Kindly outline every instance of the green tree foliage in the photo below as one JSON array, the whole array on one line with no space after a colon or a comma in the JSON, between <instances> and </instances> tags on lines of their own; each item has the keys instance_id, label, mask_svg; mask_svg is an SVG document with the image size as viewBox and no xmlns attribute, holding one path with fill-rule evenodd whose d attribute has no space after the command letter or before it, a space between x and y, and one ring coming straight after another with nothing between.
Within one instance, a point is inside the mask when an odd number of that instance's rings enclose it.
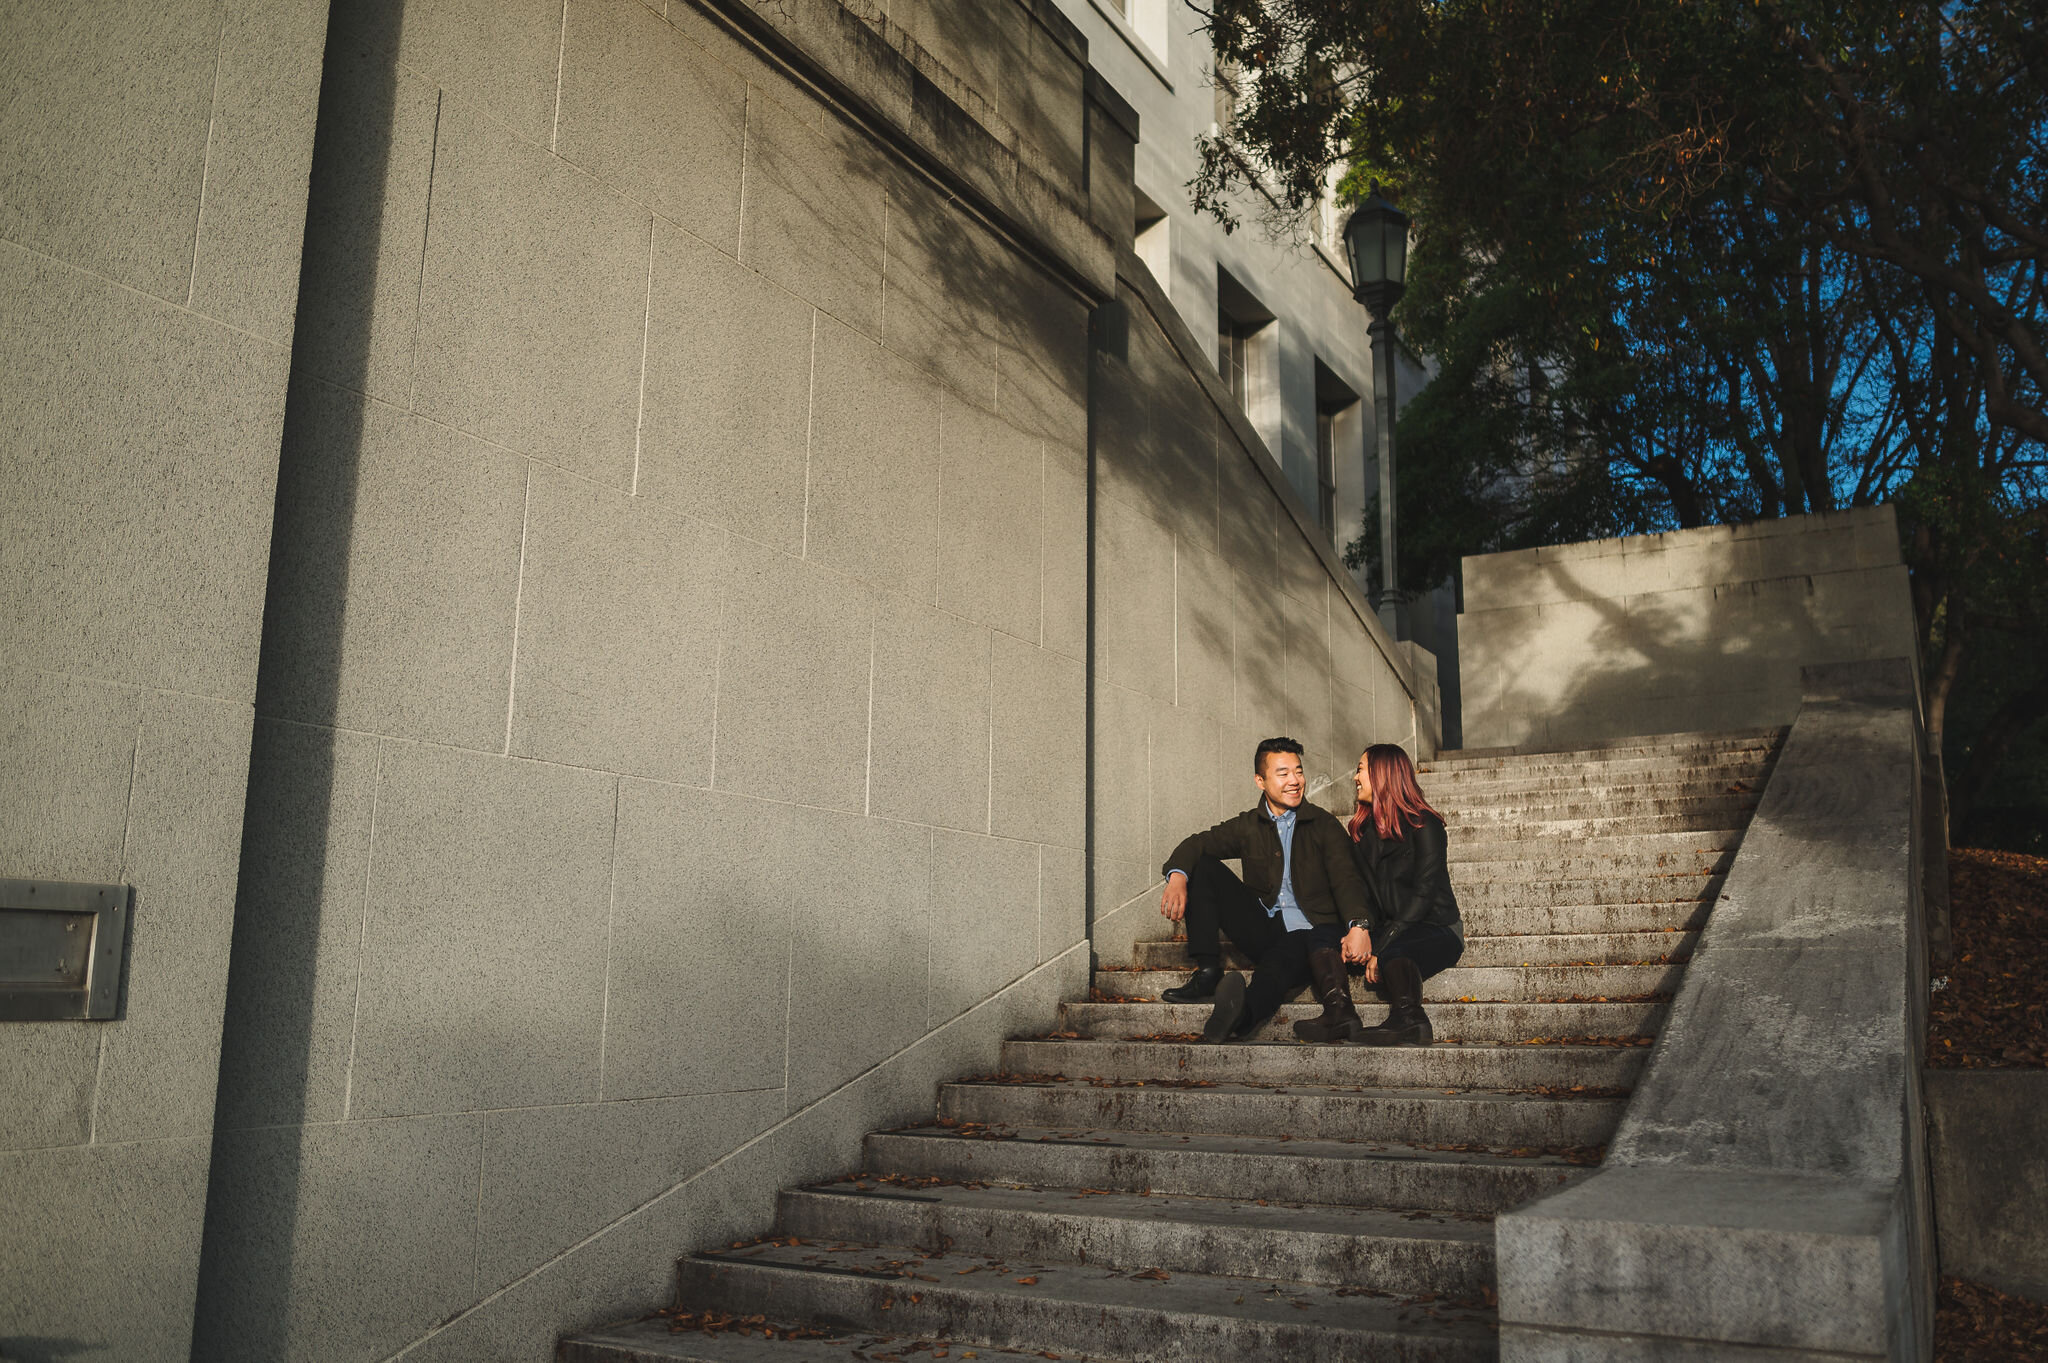
<instances>
[{"instance_id":1,"label":"green tree foliage","mask_svg":"<svg viewBox=\"0 0 2048 1363\"><path fill-rule=\"evenodd\" d=\"M1976 640L2030 639L2032 650L1990 649L1964 734L1949 735L1957 819L1991 790L2001 755L2041 723L2048 651L2039 649L2048 564L2048 3L1827 3L1823 0L1211 0L1202 13L1220 59L1240 71L1232 124L1206 143L1194 199L1228 224L1246 201L1305 212L1340 171L1348 196L1377 180L1417 219L1409 291L1396 313L1405 340L1436 368L1400 417L1402 580L1439 581L1465 553L1888 502L1898 507L1922 640L1930 723L1940 733ZM1375 536L1365 533L1353 555L1371 560Z\"/></svg>"}]
</instances>

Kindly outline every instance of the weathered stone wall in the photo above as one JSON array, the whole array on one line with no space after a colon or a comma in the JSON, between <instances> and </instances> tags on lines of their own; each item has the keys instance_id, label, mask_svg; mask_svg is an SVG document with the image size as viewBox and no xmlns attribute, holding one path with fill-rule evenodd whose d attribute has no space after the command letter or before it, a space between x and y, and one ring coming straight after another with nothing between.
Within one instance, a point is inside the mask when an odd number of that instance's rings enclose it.
<instances>
[{"instance_id":1,"label":"weathered stone wall","mask_svg":"<svg viewBox=\"0 0 2048 1363\"><path fill-rule=\"evenodd\" d=\"M141 6L11 5L0 20L0 510L0 877L130 883L136 888L125 1007L114 1021L0 1023L0 1355L28 1362L156 1363L188 1357L272 512L326 8L321 0L166 0Z\"/></svg>"},{"instance_id":2,"label":"weathered stone wall","mask_svg":"<svg viewBox=\"0 0 2048 1363\"><path fill-rule=\"evenodd\" d=\"M410 1L337 12L321 105L301 331L286 426L196 1354L209 1360L547 1359L558 1332L660 1303L677 1252L766 1227L777 1187L857 1166L860 1133L928 1113L936 1078L991 1061L1001 1036L1036 1026L1083 980L1087 298L1063 266L1036 262L914 165L916 137L821 98L747 39L818 43L956 140L983 137L979 173L1018 183L990 132L937 120L928 54L910 62L902 30L847 21L839 7L763 5L778 27L735 33L714 8L620 0ZM1091 248L1077 177L1082 68L1067 55L1076 161L1038 200L1075 255Z\"/></svg>"},{"instance_id":3,"label":"weathered stone wall","mask_svg":"<svg viewBox=\"0 0 2048 1363\"><path fill-rule=\"evenodd\" d=\"M1802 665L1913 656L1917 645L1892 507L1881 507L1470 557L1464 559L1464 612L1458 617L1465 746L1566 746L1578 742L1668 732L1768 727L1788 724L1799 708Z\"/></svg>"},{"instance_id":4,"label":"weathered stone wall","mask_svg":"<svg viewBox=\"0 0 2048 1363\"><path fill-rule=\"evenodd\" d=\"M1946 1276L1960 1276L2038 1301L2048 1301L2048 1242L2041 1230L2048 1221L2048 1149L2043 1149L2042 1132L2048 1129L2048 1071L2019 1069L1968 1070L1928 1068L1921 1077L1928 1111L1929 1151L1941 1273Z\"/></svg>"},{"instance_id":5,"label":"weathered stone wall","mask_svg":"<svg viewBox=\"0 0 2048 1363\"><path fill-rule=\"evenodd\" d=\"M1261 738L1287 733L1303 742L1312 800L1348 815L1355 801L1351 774L1360 753L1373 741L1399 742L1421 757L1435 753L1433 666L1418 725L1416 666L1386 636L1279 467L1221 386L1206 354L1135 256L1124 257L1120 298L1128 332L1115 354L1100 354L1096 409L1095 618L1094 946L1099 959L1122 962L1132 942L1166 936L1171 928L1155 911L1162 861L1182 838L1256 802L1250 757Z\"/></svg>"},{"instance_id":6,"label":"weathered stone wall","mask_svg":"<svg viewBox=\"0 0 2048 1363\"><path fill-rule=\"evenodd\" d=\"M1921 875L1927 827L1919 807L1922 733L1911 657L1806 669L1803 701L1601 1168L1594 1175L1495 1220L1503 1358L1512 1362L1694 1357L1921 1360L1932 1353L1934 1252L1921 1083L1928 994Z\"/></svg>"}]
</instances>

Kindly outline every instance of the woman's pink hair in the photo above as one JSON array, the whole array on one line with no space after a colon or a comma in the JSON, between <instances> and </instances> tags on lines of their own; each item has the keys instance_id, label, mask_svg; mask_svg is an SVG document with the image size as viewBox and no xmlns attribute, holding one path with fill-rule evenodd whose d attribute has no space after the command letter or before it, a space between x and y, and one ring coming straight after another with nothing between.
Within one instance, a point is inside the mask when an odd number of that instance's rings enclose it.
<instances>
[{"instance_id":1,"label":"woman's pink hair","mask_svg":"<svg viewBox=\"0 0 2048 1363\"><path fill-rule=\"evenodd\" d=\"M1412 761L1404 750L1394 744L1374 744L1363 754L1373 795L1371 802L1360 802L1347 826L1352 840L1358 840L1366 817L1370 816L1381 839L1404 838L1407 827L1421 827L1425 812L1442 820L1442 815L1427 803L1418 784Z\"/></svg>"}]
</instances>

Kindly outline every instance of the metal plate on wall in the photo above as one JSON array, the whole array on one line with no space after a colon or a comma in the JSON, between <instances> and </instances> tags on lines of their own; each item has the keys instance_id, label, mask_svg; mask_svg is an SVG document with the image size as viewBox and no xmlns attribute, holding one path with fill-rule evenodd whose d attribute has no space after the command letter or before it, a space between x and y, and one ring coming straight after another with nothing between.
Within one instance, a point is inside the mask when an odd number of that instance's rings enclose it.
<instances>
[{"instance_id":1,"label":"metal plate on wall","mask_svg":"<svg viewBox=\"0 0 2048 1363\"><path fill-rule=\"evenodd\" d=\"M0 1021L39 1021L109 1019L117 1015L131 892L128 886L0 878Z\"/></svg>"}]
</instances>

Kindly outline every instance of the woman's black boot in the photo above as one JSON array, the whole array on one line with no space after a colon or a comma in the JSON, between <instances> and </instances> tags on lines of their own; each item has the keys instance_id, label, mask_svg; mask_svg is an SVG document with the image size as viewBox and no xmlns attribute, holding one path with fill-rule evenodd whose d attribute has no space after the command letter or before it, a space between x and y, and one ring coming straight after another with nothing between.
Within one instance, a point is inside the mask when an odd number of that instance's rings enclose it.
<instances>
[{"instance_id":1,"label":"woman's black boot","mask_svg":"<svg viewBox=\"0 0 2048 1363\"><path fill-rule=\"evenodd\" d=\"M1323 1013L1317 1018L1295 1021L1293 1030L1298 1039L1313 1042L1355 1041L1366 1030L1350 997L1348 973L1340 950L1334 946L1310 951L1307 962L1317 1002L1323 1005Z\"/></svg>"},{"instance_id":2,"label":"woman's black boot","mask_svg":"<svg viewBox=\"0 0 2048 1363\"><path fill-rule=\"evenodd\" d=\"M1433 1042L1433 1028L1422 1006L1422 978L1414 962L1404 958L1380 957L1381 982L1389 1003L1389 1014L1380 1024L1364 1029L1358 1040L1363 1044L1375 1046L1425 1046Z\"/></svg>"}]
</instances>

